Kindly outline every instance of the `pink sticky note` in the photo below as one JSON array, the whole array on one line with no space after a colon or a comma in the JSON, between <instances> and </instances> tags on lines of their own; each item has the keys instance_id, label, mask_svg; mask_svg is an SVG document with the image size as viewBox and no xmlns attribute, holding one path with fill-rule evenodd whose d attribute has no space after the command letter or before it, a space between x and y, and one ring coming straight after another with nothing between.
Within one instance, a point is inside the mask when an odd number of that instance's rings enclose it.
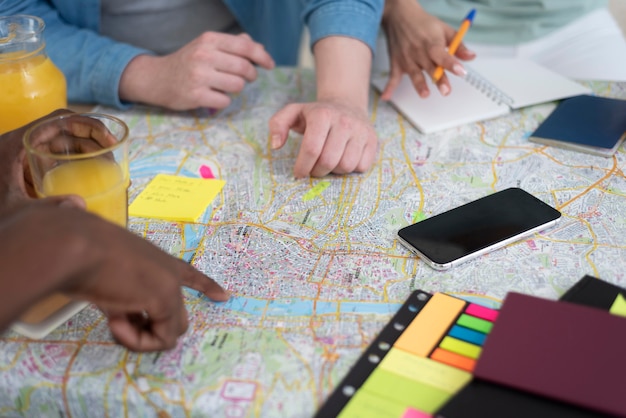
<instances>
[{"instance_id":1,"label":"pink sticky note","mask_svg":"<svg viewBox=\"0 0 626 418\"><path fill-rule=\"evenodd\" d=\"M199 170L201 177L207 179L211 179L215 178L215 177L210 167L206 165L202 165Z\"/></svg>"},{"instance_id":2,"label":"pink sticky note","mask_svg":"<svg viewBox=\"0 0 626 418\"><path fill-rule=\"evenodd\" d=\"M423 412L415 409L411 407L407 407L403 414L401 418L432 418L432 415Z\"/></svg>"}]
</instances>

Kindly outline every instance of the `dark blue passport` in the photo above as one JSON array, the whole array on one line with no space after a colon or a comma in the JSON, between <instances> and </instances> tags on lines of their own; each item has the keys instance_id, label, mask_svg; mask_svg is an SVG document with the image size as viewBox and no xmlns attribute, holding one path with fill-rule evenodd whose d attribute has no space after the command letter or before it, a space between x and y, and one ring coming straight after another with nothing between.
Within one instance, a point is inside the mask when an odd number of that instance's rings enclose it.
<instances>
[{"instance_id":1,"label":"dark blue passport","mask_svg":"<svg viewBox=\"0 0 626 418\"><path fill-rule=\"evenodd\" d=\"M610 157L615 154L626 134L626 100L588 95L581 95L562 101L556 108L539 126L530 136L529 140L533 142L576 151L606 157Z\"/></svg>"}]
</instances>

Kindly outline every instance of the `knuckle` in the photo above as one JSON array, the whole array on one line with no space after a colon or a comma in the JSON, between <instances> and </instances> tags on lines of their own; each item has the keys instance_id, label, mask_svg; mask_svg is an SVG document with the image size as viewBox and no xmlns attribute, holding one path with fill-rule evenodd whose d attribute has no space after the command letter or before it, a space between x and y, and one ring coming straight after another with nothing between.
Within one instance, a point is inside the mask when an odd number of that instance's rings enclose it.
<instances>
[{"instance_id":1,"label":"knuckle","mask_svg":"<svg viewBox=\"0 0 626 418\"><path fill-rule=\"evenodd\" d=\"M244 79L240 78L241 77L237 77L233 80L232 85L232 87L234 92L239 92L243 90L246 84Z\"/></svg>"},{"instance_id":2,"label":"knuckle","mask_svg":"<svg viewBox=\"0 0 626 418\"><path fill-rule=\"evenodd\" d=\"M202 43L215 43L218 37L218 34L214 32L205 32L201 34L199 38Z\"/></svg>"}]
</instances>

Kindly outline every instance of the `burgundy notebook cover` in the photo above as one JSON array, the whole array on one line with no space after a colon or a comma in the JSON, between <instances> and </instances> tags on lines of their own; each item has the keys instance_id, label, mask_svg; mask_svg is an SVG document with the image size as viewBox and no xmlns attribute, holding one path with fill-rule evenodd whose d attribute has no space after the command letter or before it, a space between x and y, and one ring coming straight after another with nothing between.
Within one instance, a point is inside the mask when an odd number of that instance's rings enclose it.
<instances>
[{"instance_id":1,"label":"burgundy notebook cover","mask_svg":"<svg viewBox=\"0 0 626 418\"><path fill-rule=\"evenodd\" d=\"M564 303L511 292L506 297L494 326L486 341L474 371L474 377L521 390L609 414L626 417L626 319L595 308L568 303Z\"/></svg>"}]
</instances>

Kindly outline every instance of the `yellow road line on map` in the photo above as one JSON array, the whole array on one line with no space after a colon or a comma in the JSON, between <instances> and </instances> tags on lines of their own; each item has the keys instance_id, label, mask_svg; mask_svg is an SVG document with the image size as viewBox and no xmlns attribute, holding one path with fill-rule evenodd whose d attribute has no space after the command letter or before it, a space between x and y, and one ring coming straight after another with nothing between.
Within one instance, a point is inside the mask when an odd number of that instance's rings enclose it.
<instances>
[{"instance_id":1,"label":"yellow road line on map","mask_svg":"<svg viewBox=\"0 0 626 418\"><path fill-rule=\"evenodd\" d=\"M188 152L185 152L185 154L181 161L180 162L174 174L176 175L180 175L180 171L184 165L187 160L188 160L190 155L189 154Z\"/></svg>"},{"instance_id":2,"label":"yellow road line on map","mask_svg":"<svg viewBox=\"0 0 626 418\"><path fill-rule=\"evenodd\" d=\"M400 131L401 139L401 144L406 163L410 173L419 192L420 202L417 210L423 210L424 204L424 193L422 188L421 183L416 174L412 162L409 158L406 146L406 130L404 124L404 120L402 116L398 112L397 119Z\"/></svg>"},{"instance_id":3,"label":"yellow road line on map","mask_svg":"<svg viewBox=\"0 0 626 418\"><path fill-rule=\"evenodd\" d=\"M599 179L587 187L582 192L571 199L567 201L560 205L558 205L555 207L559 210L567 206L588 193L593 189L595 189L597 185L603 182L612 176L617 170L617 158L614 154L613 158L612 156L613 164L612 168L603 176Z\"/></svg>"},{"instance_id":4,"label":"yellow road line on map","mask_svg":"<svg viewBox=\"0 0 626 418\"><path fill-rule=\"evenodd\" d=\"M587 220L578 218L586 227L591 235L592 241L592 248L585 254L585 258L592 269L595 276L599 276L597 268L590 258L592 253L598 249L597 239L596 241L597 236L594 232L590 224Z\"/></svg>"},{"instance_id":5,"label":"yellow road line on map","mask_svg":"<svg viewBox=\"0 0 626 418\"><path fill-rule=\"evenodd\" d=\"M65 410L64 412L68 418L71 418L70 408L67 394L68 390L68 385L69 375L75 361L79 353L85 344L82 340L71 355L66 368L63 374L62 382L61 387L61 391L63 403Z\"/></svg>"},{"instance_id":6,"label":"yellow road line on map","mask_svg":"<svg viewBox=\"0 0 626 418\"><path fill-rule=\"evenodd\" d=\"M27 346L26 343L22 343L24 344L21 344L14 356L12 360L5 366L7 367L0 367L0 371L3 372L15 367L16 366L18 361L22 354L26 349ZM11 340L10 338L9 341Z\"/></svg>"}]
</instances>

